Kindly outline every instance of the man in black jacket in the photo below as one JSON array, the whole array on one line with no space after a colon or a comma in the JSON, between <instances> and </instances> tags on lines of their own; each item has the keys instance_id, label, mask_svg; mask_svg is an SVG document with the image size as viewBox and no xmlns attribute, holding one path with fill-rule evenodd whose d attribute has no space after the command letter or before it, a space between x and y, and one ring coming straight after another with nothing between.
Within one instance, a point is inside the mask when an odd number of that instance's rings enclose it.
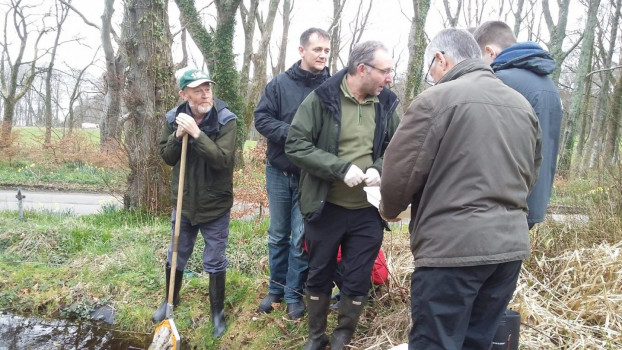
<instances>
[{"instance_id":1,"label":"man in black jacket","mask_svg":"<svg viewBox=\"0 0 622 350\"><path fill-rule=\"evenodd\" d=\"M491 65L497 77L507 85L520 93L529 101L537 115L542 132L542 162L537 183L529 195L527 202L529 210L528 219L529 228L544 220L546 210L551 194L555 174L560 132L562 115L562 108L560 96L557 88L549 75L555 70L556 64L551 55L536 43L530 42L517 43L514 33L506 23L499 21L488 21L477 28L473 34L480 47L484 61Z\"/></svg>"},{"instance_id":2,"label":"man in black jacket","mask_svg":"<svg viewBox=\"0 0 622 350\"><path fill-rule=\"evenodd\" d=\"M316 28L310 28L301 34L299 51L301 59L285 72L278 75L268 83L254 113L255 127L268 140L266 172L266 186L269 200L270 222L268 230L268 240L270 275L268 294L260 303L259 309L267 313L272 312L272 303L280 303L284 297L287 307L287 314L290 319L299 319L304 315L305 305L302 299L303 285L306 280L308 269L308 259L303 247L303 221L298 203L299 169L289 161L284 152L284 146L291 122L298 107L307 95L327 79L329 75L326 65L330 48L330 36L326 31Z\"/></svg>"}]
</instances>

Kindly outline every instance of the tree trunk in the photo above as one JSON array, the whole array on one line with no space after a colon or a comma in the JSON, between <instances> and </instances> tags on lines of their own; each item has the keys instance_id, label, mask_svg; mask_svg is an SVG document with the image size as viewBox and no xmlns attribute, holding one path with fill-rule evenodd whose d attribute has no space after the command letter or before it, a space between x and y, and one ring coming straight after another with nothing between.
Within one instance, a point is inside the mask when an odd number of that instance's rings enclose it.
<instances>
[{"instance_id":1,"label":"tree trunk","mask_svg":"<svg viewBox=\"0 0 622 350\"><path fill-rule=\"evenodd\" d=\"M443 4L445 9L446 19L446 21L449 27L454 28L458 25L459 15L461 11L463 1L462 0L454 1L452 2L457 2L457 5L455 13L456 14L452 14L451 11L449 0L443 0Z\"/></svg>"},{"instance_id":2,"label":"tree trunk","mask_svg":"<svg viewBox=\"0 0 622 350\"><path fill-rule=\"evenodd\" d=\"M27 15L23 13L24 8L21 7L21 0L18 0L11 3L11 8L5 12L4 21L7 25L12 12L13 23L20 45L19 49L13 63L9 61L9 50L7 41L2 43L2 56L0 80L2 87L0 94L4 102L2 124L0 128L0 148L9 146L12 142L11 134L15 109L17 102L23 97L30 87L35 77L35 73L36 57L38 53L38 44L41 38L46 31L42 29L39 33L34 45L33 50L35 57L30 61L30 65L28 69L20 80L18 80L19 71L23 64L24 53L27 47L29 30L28 26L30 23ZM5 73L5 61L10 71Z\"/></svg>"},{"instance_id":3,"label":"tree trunk","mask_svg":"<svg viewBox=\"0 0 622 350\"><path fill-rule=\"evenodd\" d=\"M235 29L235 15L242 0L214 0L217 10L217 26L214 34L212 54L210 60L210 69L217 84L215 88L215 96L223 100L229 104L230 110L238 116L239 120L243 119L243 109L244 103L240 92L239 77L236 66L233 50L233 40ZM238 121L237 126L236 151L236 167L240 168L243 164L243 149L247 129L244 123Z\"/></svg>"},{"instance_id":4,"label":"tree trunk","mask_svg":"<svg viewBox=\"0 0 622 350\"><path fill-rule=\"evenodd\" d=\"M161 160L158 149L158 143L166 111L173 107L177 100L174 77L171 49L171 35L169 29L166 0L136 0L125 2L125 10L123 24L125 29L123 44L129 61L126 77L125 102L128 112L125 128L124 146L128 156L130 171L125 199L125 208L142 208L151 213L160 212L168 206L170 197L169 178L170 171Z\"/></svg>"},{"instance_id":5,"label":"tree trunk","mask_svg":"<svg viewBox=\"0 0 622 350\"><path fill-rule=\"evenodd\" d=\"M283 27L281 39L281 44L279 48L279 53L276 67L273 68L273 76L285 71L286 48L287 50L289 29L291 21L291 11L293 7L293 0L284 0L283 5L283 18L282 16L283 23Z\"/></svg>"},{"instance_id":6,"label":"tree trunk","mask_svg":"<svg viewBox=\"0 0 622 350\"><path fill-rule=\"evenodd\" d=\"M562 146L561 155L558 167L558 173L563 176L568 175L571 168L571 157L574 149L575 141L575 125L580 113L583 96L586 90L586 85L587 73L591 66L590 55L594 42L594 33L596 25L598 9L600 4L600 0L591 0L589 6L588 17L584 34L578 66L576 73L577 86L573 93L571 100L571 104L566 127L568 134L565 142Z\"/></svg>"},{"instance_id":7,"label":"tree trunk","mask_svg":"<svg viewBox=\"0 0 622 350\"><path fill-rule=\"evenodd\" d=\"M615 164L616 162L618 148L620 143L619 136L620 128L622 124L622 73L620 73L616 82L612 98L612 103L610 104L607 122L607 132L605 144L604 156L605 164ZM622 55L620 61L620 65L622 65ZM621 44L622 42L622 36L621 38Z\"/></svg>"},{"instance_id":8,"label":"tree trunk","mask_svg":"<svg viewBox=\"0 0 622 350\"><path fill-rule=\"evenodd\" d=\"M47 68L45 81L46 85L45 92L45 129L44 144L49 145L51 141L52 117L52 92L51 81L54 68L55 59L63 24L66 19L70 9L66 6L55 2L56 10L56 29L55 27L56 34L53 47L52 48L50 56L50 61Z\"/></svg>"},{"instance_id":9,"label":"tree trunk","mask_svg":"<svg viewBox=\"0 0 622 350\"><path fill-rule=\"evenodd\" d=\"M114 0L105 0L105 8L102 17L101 37L106 66L105 80L107 89L104 98L104 111L100 123L100 148L102 152L107 152L116 148L120 140L118 124L121 114L122 92L126 57L122 46L119 47L116 57L113 48L111 38L111 20L114 10Z\"/></svg>"},{"instance_id":10,"label":"tree trunk","mask_svg":"<svg viewBox=\"0 0 622 350\"><path fill-rule=\"evenodd\" d=\"M602 150L603 122L607 119L604 117L607 110L608 97L610 93L609 88L612 71L608 68L612 66L613 58L613 53L615 50L615 39L617 36L617 32L620 15L622 0L616 0L615 9L611 26L610 41L609 49L606 53L604 65L605 70L601 74L602 85L600 90L596 107L593 113L591 130L587 141L586 150L583 160L582 169L586 170L594 167L597 159Z\"/></svg>"},{"instance_id":11,"label":"tree trunk","mask_svg":"<svg viewBox=\"0 0 622 350\"><path fill-rule=\"evenodd\" d=\"M411 24L408 44L409 54L406 83L405 100L402 104L404 110L407 109L414 97L418 94L423 78L424 51L426 46L425 31L425 25L430 4L430 0L413 0L414 15Z\"/></svg>"},{"instance_id":12,"label":"tree trunk","mask_svg":"<svg viewBox=\"0 0 622 350\"><path fill-rule=\"evenodd\" d=\"M245 130L249 130L253 117L254 110L263 88L267 82L266 72L267 68L267 59L268 49L272 33L273 26L278 6L280 0L270 0L267 16L264 21L261 15L255 16L261 34L261 38L259 42L257 51L252 56L252 60L254 73L251 88L247 93L246 98L247 102L245 108L244 118L243 118Z\"/></svg>"},{"instance_id":13,"label":"tree trunk","mask_svg":"<svg viewBox=\"0 0 622 350\"><path fill-rule=\"evenodd\" d=\"M522 22L522 15L524 4L524 0L518 0L516 12L514 12L514 33L517 38L518 36L520 31L520 27Z\"/></svg>"},{"instance_id":14,"label":"tree trunk","mask_svg":"<svg viewBox=\"0 0 622 350\"><path fill-rule=\"evenodd\" d=\"M340 38L341 32L341 14L345 5L346 0L333 0L333 17L332 22L327 32L329 32L331 36L330 47L330 54L329 58L328 65L332 74L335 74L338 70L337 66L337 62L339 59L340 46L341 42Z\"/></svg>"},{"instance_id":15,"label":"tree trunk","mask_svg":"<svg viewBox=\"0 0 622 350\"><path fill-rule=\"evenodd\" d=\"M256 24L256 18L259 0L251 0L250 8L247 10L243 3L240 4L240 14L242 21L242 25L244 32L244 51L242 57L243 61L240 76L241 76L240 81L241 87L248 93L252 86L250 79L250 70L253 51L253 42Z\"/></svg>"},{"instance_id":16,"label":"tree trunk","mask_svg":"<svg viewBox=\"0 0 622 350\"><path fill-rule=\"evenodd\" d=\"M569 10L570 0L558 0L558 18L557 25L554 24L550 11L549 0L542 0L543 13L550 33L550 39L547 45L550 53L556 61L557 65L556 70L550 75L555 84L558 85L562 64L569 52L563 52L563 42L566 35L566 29Z\"/></svg>"}]
</instances>

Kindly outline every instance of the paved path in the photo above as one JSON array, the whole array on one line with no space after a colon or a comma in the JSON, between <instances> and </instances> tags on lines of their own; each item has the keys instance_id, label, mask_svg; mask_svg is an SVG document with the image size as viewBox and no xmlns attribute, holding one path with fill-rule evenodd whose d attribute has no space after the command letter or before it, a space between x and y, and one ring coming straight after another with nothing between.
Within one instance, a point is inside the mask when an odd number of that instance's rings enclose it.
<instances>
[{"instance_id":1,"label":"paved path","mask_svg":"<svg viewBox=\"0 0 622 350\"><path fill-rule=\"evenodd\" d=\"M102 206L109 205L122 206L121 198L105 194L89 193L32 191L26 190L21 192L25 197L23 200L23 206L24 210L46 210L64 212L71 210L71 212L77 215L83 215L96 213L100 210ZM0 190L0 210L18 210L17 190Z\"/></svg>"}]
</instances>

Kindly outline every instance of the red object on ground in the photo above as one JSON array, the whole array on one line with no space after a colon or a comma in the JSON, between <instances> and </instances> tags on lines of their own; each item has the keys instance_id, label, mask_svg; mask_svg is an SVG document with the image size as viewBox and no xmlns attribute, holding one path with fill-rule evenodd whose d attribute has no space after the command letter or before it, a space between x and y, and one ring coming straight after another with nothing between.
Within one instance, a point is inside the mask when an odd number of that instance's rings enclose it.
<instances>
[{"instance_id":1,"label":"red object on ground","mask_svg":"<svg viewBox=\"0 0 622 350\"><path fill-rule=\"evenodd\" d=\"M371 274L372 283L376 285L382 285L387 281L388 277L388 270L385 257L383 253L382 249L380 249L377 257L374 263ZM337 263L341 262L341 247L339 247L337 258Z\"/></svg>"},{"instance_id":2,"label":"red object on ground","mask_svg":"<svg viewBox=\"0 0 622 350\"><path fill-rule=\"evenodd\" d=\"M372 283L376 285L382 285L387 281L389 272L387 266L385 257L382 249L380 249L377 257L374 263L371 273ZM337 263L341 262L341 247L339 247L337 257ZM308 248L305 239L303 242L305 252L308 252Z\"/></svg>"}]
</instances>

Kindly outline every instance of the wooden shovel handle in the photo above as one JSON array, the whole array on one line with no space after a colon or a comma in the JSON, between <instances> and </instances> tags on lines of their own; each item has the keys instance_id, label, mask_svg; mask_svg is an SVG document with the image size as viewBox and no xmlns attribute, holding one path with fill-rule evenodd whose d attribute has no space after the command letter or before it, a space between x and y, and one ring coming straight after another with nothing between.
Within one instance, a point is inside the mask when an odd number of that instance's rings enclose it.
<instances>
[{"instance_id":1,"label":"wooden shovel handle","mask_svg":"<svg viewBox=\"0 0 622 350\"><path fill-rule=\"evenodd\" d=\"M171 268L169 284L168 299L168 304L173 305L175 277L177 264L178 246L178 240L180 232L181 218L182 207L186 164L186 160L188 137L187 133L183 135L181 156L180 163L178 183L177 199L175 221L173 244L171 263Z\"/></svg>"}]
</instances>

